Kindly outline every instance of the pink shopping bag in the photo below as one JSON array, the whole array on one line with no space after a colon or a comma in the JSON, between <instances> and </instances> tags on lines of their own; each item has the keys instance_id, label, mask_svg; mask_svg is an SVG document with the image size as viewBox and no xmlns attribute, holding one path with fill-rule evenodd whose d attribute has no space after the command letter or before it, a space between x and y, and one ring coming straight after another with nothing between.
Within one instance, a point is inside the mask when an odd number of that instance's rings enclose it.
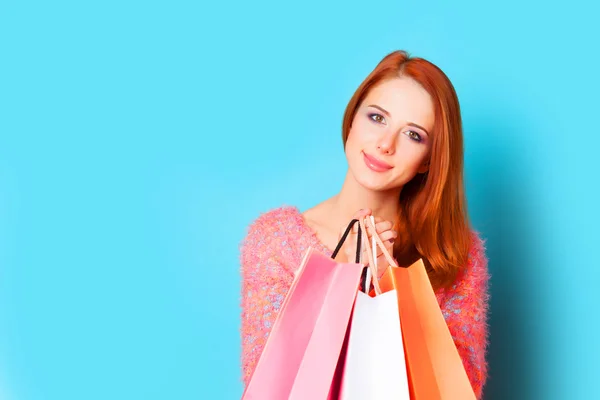
<instances>
[{"instance_id":1,"label":"pink shopping bag","mask_svg":"<svg viewBox=\"0 0 600 400\"><path fill-rule=\"evenodd\" d=\"M360 232L356 263L337 263L334 258L353 225L358 220L352 220L331 258L309 248L306 252L295 279L283 303L258 362L242 397L243 400L281 400L285 399L304 400L310 399L319 400L330 398L336 370L341 353L364 266L358 262L360 253Z\"/></svg>"}]
</instances>

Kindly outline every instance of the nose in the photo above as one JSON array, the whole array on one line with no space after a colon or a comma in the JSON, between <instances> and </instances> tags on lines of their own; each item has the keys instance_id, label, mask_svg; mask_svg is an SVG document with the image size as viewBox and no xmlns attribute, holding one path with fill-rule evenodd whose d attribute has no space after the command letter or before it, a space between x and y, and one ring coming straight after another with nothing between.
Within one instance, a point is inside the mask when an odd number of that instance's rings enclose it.
<instances>
[{"instance_id":1,"label":"nose","mask_svg":"<svg viewBox=\"0 0 600 400\"><path fill-rule=\"evenodd\" d=\"M394 134L386 134L378 141L377 146L377 150L381 152L382 153L390 155L394 153L395 151L395 141L396 135Z\"/></svg>"}]
</instances>

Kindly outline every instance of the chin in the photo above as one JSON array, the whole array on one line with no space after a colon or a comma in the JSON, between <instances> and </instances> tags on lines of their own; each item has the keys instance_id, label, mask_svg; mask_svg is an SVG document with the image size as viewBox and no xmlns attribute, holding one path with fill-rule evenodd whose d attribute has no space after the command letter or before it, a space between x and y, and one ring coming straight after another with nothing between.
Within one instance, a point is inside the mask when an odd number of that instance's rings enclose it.
<instances>
[{"instance_id":1,"label":"chin","mask_svg":"<svg viewBox=\"0 0 600 400\"><path fill-rule=\"evenodd\" d=\"M381 177L376 176L372 171L367 169L366 171L361 171L358 173L352 173L356 182L361 186L366 189L373 191L386 191L394 188L396 185L391 184L388 179Z\"/></svg>"},{"instance_id":2,"label":"chin","mask_svg":"<svg viewBox=\"0 0 600 400\"><path fill-rule=\"evenodd\" d=\"M358 181L359 185L368 190L370 190L376 192L383 192L395 189L395 187L396 186L383 183L375 182L370 182L365 180L363 181Z\"/></svg>"}]
</instances>

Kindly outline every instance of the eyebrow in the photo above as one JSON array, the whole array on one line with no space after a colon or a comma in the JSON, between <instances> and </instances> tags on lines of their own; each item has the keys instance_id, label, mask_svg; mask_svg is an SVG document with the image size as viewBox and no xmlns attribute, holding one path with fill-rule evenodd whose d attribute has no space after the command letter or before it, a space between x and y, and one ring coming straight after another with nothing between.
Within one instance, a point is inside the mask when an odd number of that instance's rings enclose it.
<instances>
[{"instance_id":1,"label":"eyebrow","mask_svg":"<svg viewBox=\"0 0 600 400\"><path fill-rule=\"evenodd\" d=\"M386 110L379 106L374 104L372 104L368 106L371 107L379 109L382 112L389 117L391 117L390 113ZM407 122L407 125L412 126L418 128L422 130L429 136L429 134L427 130L421 126L415 123L411 122Z\"/></svg>"}]
</instances>

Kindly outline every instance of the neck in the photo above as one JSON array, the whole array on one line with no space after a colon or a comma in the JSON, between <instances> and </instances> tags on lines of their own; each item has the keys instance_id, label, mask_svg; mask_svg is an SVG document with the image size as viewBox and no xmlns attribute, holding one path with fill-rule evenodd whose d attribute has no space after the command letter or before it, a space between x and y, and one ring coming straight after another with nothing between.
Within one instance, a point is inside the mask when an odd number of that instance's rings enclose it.
<instances>
[{"instance_id":1,"label":"neck","mask_svg":"<svg viewBox=\"0 0 600 400\"><path fill-rule=\"evenodd\" d=\"M372 211L371 215L390 221L394 223L397 217L399 208L399 196L402 188L397 188L387 191L374 191L365 188L356 181L350 171L348 170L342 187L339 193L331 198L331 217L337 221L339 226L349 222L354 214L359 210L368 208Z\"/></svg>"}]
</instances>

